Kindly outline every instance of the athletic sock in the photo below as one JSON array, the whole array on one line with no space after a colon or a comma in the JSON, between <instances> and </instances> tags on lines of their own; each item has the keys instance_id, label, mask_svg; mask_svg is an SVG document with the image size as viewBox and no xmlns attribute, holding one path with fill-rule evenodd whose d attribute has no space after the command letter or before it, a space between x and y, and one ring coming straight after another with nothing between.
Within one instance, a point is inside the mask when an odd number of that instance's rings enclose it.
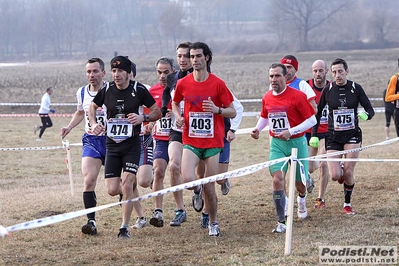
<instances>
[{"instance_id":1,"label":"athletic sock","mask_svg":"<svg viewBox=\"0 0 399 266\"><path fill-rule=\"evenodd\" d=\"M349 186L350 185L348 185L344 183L344 191L345 203L350 204L351 200L352 192L353 192L354 184Z\"/></svg>"},{"instance_id":2,"label":"athletic sock","mask_svg":"<svg viewBox=\"0 0 399 266\"><path fill-rule=\"evenodd\" d=\"M273 191L273 199L278 217L278 219L284 221L285 219L285 202L286 198L285 195L284 190L280 191Z\"/></svg>"},{"instance_id":3,"label":"athletic sock","mask_svg":"<svg viewBox=\"0 0 399 266\"><path fill-rule=\"evenodd\" d=\"M121 224L121 227L119 228L124 228L128 229L129 225L128 227L128 224Z\"/></svg>"},{"instance_id":4,"label":"athletic sock","mask_svg":"<svg viewBox=\"0 0 399 266\"><path fill-rule=\"evenodd\" d=\"M95 191L87 191L83 192L83 200L85 208L86 209L94 207L96 207L96 203L97 203ZM95 212L94 212L87 214L87 218L90 220L95 220Z\"/></svg>"}]
</instances>

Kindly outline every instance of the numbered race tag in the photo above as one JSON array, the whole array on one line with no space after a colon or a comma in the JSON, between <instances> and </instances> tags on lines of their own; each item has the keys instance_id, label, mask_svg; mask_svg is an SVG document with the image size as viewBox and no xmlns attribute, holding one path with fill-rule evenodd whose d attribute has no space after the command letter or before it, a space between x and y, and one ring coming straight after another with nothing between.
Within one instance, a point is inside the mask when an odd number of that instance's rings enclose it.
<instances>
[{"instance_id":1,"label":"numbered race tag","mask_svg":"<svg viewBox=\"0 0 399 266\"><path fill-rule=\"evenodd\" d=\"M108 121L107 132L107 136L113 140L117 143L119 143L133 136L134 132L133 129L133 125L129 122L127 118L110 118Z\"/></svg>"},{"instance_id":2,"label":"numbered race tag","mask_svg":"<svg viewBox=\"0 0 399 266\"><path fill-rule=\"evenodd\" d=\"M169 136L170 129L171 127L171 118L163 117L162 118L156 121L156 126L155 135L160 136Z\"/></svg>"},{"instance_id":3,"label":"numbered race tag","mask_svg":"<svg viewBox=\"0 0 399 266\"><path fill-rule=\"evenodd\" d=\"M214 136L214 120L213 113L209 112L189 112L189 134L188 132L189 137L202 138L213 138Z\"/></svg>"},{"instance_id":4,"label":"numbered race tag","mask_svg":"<svg viewBox=\"0 0 399 266\"><path fill-rule=\"evenodd\" d=\"M320 119L320 124L328 124L328 105L325 105L325 106L322 111L322 115Z\"/></svg>"},{"instance_id":5,"label":"numbered race tag","mask_svg":"<svg viewBox=\"0 0 399 266\"><path fill-rule=\"evenodd\" d=\"M355 128L354 109L341 109L337 110L333 110L334 128L335 131L343 131L353 129Z\"/></svg>"},{"instance_id":6,"label":"numbered race tag","mask_svg":"<svg viewBox=\"0 0 399 266\"><path fill-rule=\"evenodd\" d=\"M97 123L102 125L102 126L106 127L107 122L106 119L106 115L103 109L102 108L98 108L96 112L96 121ZM90 122L89 123L88 113L86 113L85 116L85 130L87 134L93 135Z\"/></svg>"},{"instance_id":7,"label":"numbered race tag","mask_svg":"<svg viewBox=\"0 0 399 266\"><path fill-rule=\"evenodd\" d=\"M288 130L290 127L289 121L286 112L273 112L275 113L270 113L268 114L269 124L270 131L274 134L278 134L285 130Z\"/></svg>"}]
</instances>

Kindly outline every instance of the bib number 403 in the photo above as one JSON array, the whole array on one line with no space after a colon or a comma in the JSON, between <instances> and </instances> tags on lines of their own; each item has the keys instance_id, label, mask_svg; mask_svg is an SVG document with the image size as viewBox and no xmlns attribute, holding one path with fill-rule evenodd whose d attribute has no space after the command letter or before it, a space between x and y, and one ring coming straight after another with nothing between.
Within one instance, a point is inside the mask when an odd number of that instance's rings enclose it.
<instances>
[{"instance_id":1,"label":"bib number 403","mask_svg":"<svg viewBox=\"0 0 399 266\"><path fill-rule=\"evenodd\" d=\"M211 129L212 126L211 119L193 119L191 123L191 128L196 129L204 130L208 130Z\"/></svg>"}]
</instances>

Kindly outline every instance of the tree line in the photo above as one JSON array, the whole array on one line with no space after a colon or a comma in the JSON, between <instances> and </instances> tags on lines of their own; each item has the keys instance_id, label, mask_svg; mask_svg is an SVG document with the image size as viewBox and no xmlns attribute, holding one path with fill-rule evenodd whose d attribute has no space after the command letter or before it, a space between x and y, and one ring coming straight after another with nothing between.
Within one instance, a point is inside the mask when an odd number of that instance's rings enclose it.
<instances>
[{"instance_id":1,"label":"tree line","mask_svg":"<svg viewBox=\"0 0 399 266\"><path fill-rule=\"evenodd\" d=\"M333 0L200 0L86 0L0 0L0 61L65 59L108 55L115 52L137 55L158 55L169 54L179 42L188 40L195 41L199 40L211 43L213 48L220 53L235 54L260 53L278 51L298 51L379 48L397 47L398 21L395 12L399 7L396 0Z\"/></svg>"}]
</instances>

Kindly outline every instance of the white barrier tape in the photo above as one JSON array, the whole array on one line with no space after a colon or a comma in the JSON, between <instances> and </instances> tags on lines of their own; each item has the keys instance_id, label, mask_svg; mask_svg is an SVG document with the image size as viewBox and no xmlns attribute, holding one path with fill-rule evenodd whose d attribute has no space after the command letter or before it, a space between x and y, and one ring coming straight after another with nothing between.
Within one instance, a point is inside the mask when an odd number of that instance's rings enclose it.
<instances>
[{"instance_id":1,"label":"white barrier tape","mask_svg":"<svg viewBox=\"0 0 399 266\"><path fill-rule=\"evenodd\" d=\"M0 151L19 151L24 150L22 151L33 150L47 150L62 149L66 149L67 147L74 146L82 146L82 143L77 143L69 144L69 142L67 141L62 141L63 146L59 146L41 147L28 147L10 148L0 148Z\"/></svg>"},{"instance_id":2,"label":"white barrier tape","mask_svg":"<svg viewBox=\"0 0 399 266\"><path fill-rule=\"evenodd\" d=\"M0 114L0 117L40 117L40 115L38 114ZM51 114L48 116L53 117L71 117L74 115L72 114Z\"/></svg>"},{"instance_id":3,"label":"white barrier tape","mask_svg":"<svg viewBox=\"0 0 399 266\"><path fill-rule=\"evenodd\" d=\"M239 100L241 103L256 102L260 102L263 100L261 99L241 99ZM383 98L369 98L370 101L383 101Z\"/></svg>"},{"instance_id":4,"label":"white barrier tape","mask_svg":"<svg viewBox=\"0 0 399 266\"><path fill-rule=\"evenodd\" d=\"M4 103L0 103L0 106L40 106L40 103L6 103L2 102ZM239 101L242 103L247 103L260 102L263 100L261 99L240 99ZM51 103L52 106L75 106L78 104L74 103ZM369 98L370 101L383 101L383 98Z\"/></svg>"},{"instance_id":5,"label":"white barrier tape","mask_svg":"<svg viewBox=\"0 0 399 266\"><path fill-rule=\"evenodd\" d=\"M47 217L25 222L11 226L6 227L7 232L11 232L16 231L36 228L64 221L108 208L121 204L130 202L139 201L162 195L205 184L228 178L232 178L250 174L258 171L277 163L285 161L290 159L290 157L282 158L253 165L241 168L221 174L216 175L182 184L147 194L137 198L132 199L100 206L82 210Z\"/></svg>"},{"instance_id":6,"label":"white barrier tape","mask_svg":"<svg viewBox=\"0 0 399 266\"><path fill-rule=\"evenodd\" d=\"M348 153L360 151L372 148L373 147L390 144L394 142L399 141L399 137L393 139L387 140L373 144L366 146L353 149L350 150L340 151L329 153L322 154L310 157L302 160L311 160L315 159L328 157L346 154Z\"/></svg>"},{"instance_id":7,"label":"white barrier tape","mask_svg":"<svg viewBox=\"0 0 399 266\"><path fill-rule=\"evenodd\" d=\"M302 159L300 160L318 161L328 161L345 162L399 162L399 159L374 159L356 158L328 158L324 159Z\"/></svg>"},{"instance_id":8,"label":"white barrier tape","mask_svg":"<svg viewBox=\"0 0 399 266\"><path fill-rule=\"evenodd\" d=\"M252 132L252 131L255 127L251 128L238 129L235 134L248 134ZM261 131L267 131L269 130L269 126L267 126Z\"/></svg>"},{"instance_id":9,"label":"white barrier tape","mask_svg":"<svg viewBox=\"0 0 399 266\"><path fill-rule=\"evenodd\" d=\"M0 106L40 106L40 103L0 103ZM78 104L76 103L51 103L51 106L75 106Z\"/></svg>"},{"instance_id":10,"label":"white barrier tape","mask_svg":"<svg viewBox=\"0 0 399 266\"><path fill-rule=\"evenodd\" d=\"M30 147L12 148L0 148L0 151L21 151L38 150L49 150L60 149L64 149L64 147L62 146L55 146L51 147Z\"/></svg>"}]
</instances>

